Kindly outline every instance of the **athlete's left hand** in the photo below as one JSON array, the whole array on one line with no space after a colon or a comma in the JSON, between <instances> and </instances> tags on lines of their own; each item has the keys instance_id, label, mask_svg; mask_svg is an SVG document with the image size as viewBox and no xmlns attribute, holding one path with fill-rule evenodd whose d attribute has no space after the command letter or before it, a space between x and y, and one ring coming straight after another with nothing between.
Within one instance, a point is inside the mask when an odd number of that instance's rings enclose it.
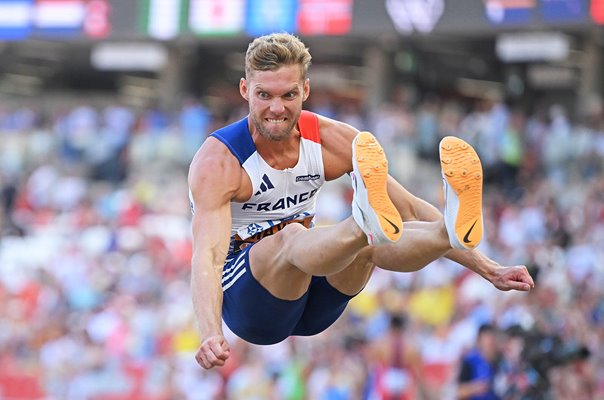
<instances>
[{"instance_id":1,"label":"athlete's left hand","mask_svg":"<svg viewBox=\"0 0 604 400\"><path fill-rule=\"evenodd\" d=\"M223 366L230 355L230 348L228 343L222 334L216 334L204 339L195 357L199 365L205 369L210 369L216 366Z\"/></svg>"},{"instance_id":2,"label":"athlete's left hand","mask_svg":"<svg viewBox=\"0 0 604 400\"><path fill-rule=\"evenodd\" d=\"M515 290L524 291L528 291L536 286L525 265L517 265L515 266L503 266L495 269L489 280L497 289L504 291Z\"/></svg>"}]
</instances>

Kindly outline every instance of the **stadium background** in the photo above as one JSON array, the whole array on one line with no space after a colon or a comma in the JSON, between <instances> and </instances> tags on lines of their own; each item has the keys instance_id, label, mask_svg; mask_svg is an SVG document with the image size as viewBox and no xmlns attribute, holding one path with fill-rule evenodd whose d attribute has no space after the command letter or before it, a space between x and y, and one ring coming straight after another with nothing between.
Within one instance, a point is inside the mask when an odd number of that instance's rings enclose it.
<instances>
[{"instance_id":1,"label":"stadium background","mask_svg":"<svg viewBox=\"0 0 604 400\"><path fill-rule=\"evenodd\" d=\"M417 389L415 399L454 399L460 359L475 343L478 326L488 322L502 329L496 342L503 356L494 386L503 399L604 399L604 190L604 125L602 67L604 2L600 0L421 0L140 0L1 0L0 5L0 185L2 196L0 250L0 399L381 399L385 391ZM481 278L444 259L415 274L395 274L379 271L336 325L315 338L294 338L276 346L254 347L228 336L234 352L226 367L206 372L195 364L194 353L199 342L189 296L190 222L186 177L189 160L210 131L247 114L236 85L243 72L243 54L251 37L273 31L296 32L310 46L312 93L306 108L374 132L388 150L392 173L414 193L442 208L440 174L436 161L438 138L450 134L462 137L476 146L485 166L485 239L480 249L503 264L526 263L538 284L531 293L500 293ZM325 186L319 201L318 223L335 222L349 215L350 184L344 179ZM398 353L397 337L408 355L402 367L395 357ZM405 321L400 330L391 321Z\"/></svg>"}]
</instances>

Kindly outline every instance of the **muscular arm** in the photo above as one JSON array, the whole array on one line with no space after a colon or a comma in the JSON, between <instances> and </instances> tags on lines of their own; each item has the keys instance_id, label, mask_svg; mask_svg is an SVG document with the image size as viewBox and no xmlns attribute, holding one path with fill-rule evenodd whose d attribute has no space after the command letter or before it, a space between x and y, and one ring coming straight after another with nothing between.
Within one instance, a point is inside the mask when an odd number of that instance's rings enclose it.
<instances>
[{"instance_id":1,"label":"muscular arm","mask_svg":"<svg viewBox=\"0 0 604 400\"><path fill-rule=\"evenodd\" d=\"M221 325L221 317L222 295L221 282L222 268L228 248L228 234L224 227L230 218L230 209L223 204L215 208L208 208L200 210L199 204L203 204L204 195L200 193L195 199L198 208L193 218L192 228L193 236L193 248L191 281L192 287L193 305L197 318L202 338L215 334L222 334Z\"/></svg>"},{"instance_id":2,"label":"muscular arm","mask_svg":"<svg viewBox=\"0 0 604 400\"><path fill-rule=\"evenodd\" d=\"M192 301L200 332L202 344L196 357L201 366L207 368L223 365L229 354L229 348L222 334L222 289L221 282L223 265L228 251L231 223L230 200L235 197L241 177L241 170L239 165L222 144L214 139L208 139L193 161L189 173L189 182L194 208L192 224L193 247L191 281Z\"/></svg>"},{"instance_id":3,"label":"muscular arm","mask_svg":"<svg viewBox=\"0 0 604 400\"><path fill-rule=\"evenodd\" d=\"M528 291L534 287L534 282L525 265L507 266L503 266L475 249L471 250L451 249L444 257L456 262L481 276L489 281L498 289L504 291L513 290Z\"/></svg>"}]
</instances>

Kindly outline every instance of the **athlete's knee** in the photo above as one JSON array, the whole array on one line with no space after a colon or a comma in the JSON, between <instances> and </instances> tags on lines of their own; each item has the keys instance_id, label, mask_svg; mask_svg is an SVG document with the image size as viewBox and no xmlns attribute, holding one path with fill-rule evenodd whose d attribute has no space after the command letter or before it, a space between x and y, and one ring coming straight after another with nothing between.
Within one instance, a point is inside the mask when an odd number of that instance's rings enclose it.
<instances>
[{"instance_id":1,"label":"athlete's knee","mask_svg":"<svg viewBox=\"0 0 604 400\"><path fill-rule=\"evenodd\" d=\"M293 241L297 240L297 236L302 232L308 229L301 224L297 223L293 223L286 226L278 233L277 238L281 243L279 244L288 245Z\"/></svg>"},{"instance_id":2,"label":"athlete's knee","mask_svg":"<svg viewBox=\"0 0 604 400\"><path fill-rule=\"evenodd\" d=\"M355 259L355 262L360 264L365 263L371 266L373 266L374 262L373 261L376 248L375 246L369 246L367 247L366 247L360 251Z\"/></svg>"},{"instance_id":3,"label":"athlete's knee","mask_svg":"<svg viewBox=\"0 0 604 400\"><path fill-rule=\"evenodd\" d=\"M290 251L299 241L299 234L307 230L307 228L300 224L296 223L293 223L286 226L279 232L274 236L275 243L275 247L278 252L277 258L281 260L289 263L293 263L293 259L292 261Z\"/></svg>"},{"instance_id":4,"label":"athlete's knee","mask_svg":"<svg viewBox=\"0 0 604 400\"><path fill-rule=\"evenodd\" d=\"M291 247L295 244L299 233L307 229L300 224L294 223L286 226L278 232L261 240L259 244L255 245L255 248L251 254L254 254L253 258L257 258L259 254L262 262L271 265L279 265L289 262L289 255Z\"/></svg>"}]
</instances>

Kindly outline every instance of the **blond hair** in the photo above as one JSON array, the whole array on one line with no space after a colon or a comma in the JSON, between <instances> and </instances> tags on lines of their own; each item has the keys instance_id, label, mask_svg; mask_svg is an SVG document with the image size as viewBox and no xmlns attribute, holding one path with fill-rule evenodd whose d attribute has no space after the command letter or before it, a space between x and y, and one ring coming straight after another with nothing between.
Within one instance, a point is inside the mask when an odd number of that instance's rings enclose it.
<instances>
[{"instance_id":1,"label":"blond hair","mask_svg":"<svg viewBox=\"0 0 604 400\"><path fill-rule=\"evenodd\" d=\"M293 35L286 33L273 33L271 34L259 37L249 44L246 54L245 61L245 68L246 76L250 76L253 71L273 71L278 69L284 65L299 65L302 70L302 77L305 78L309 67L311 63L311 56L309 50L300 39Z\"/></svg>"}]
</instances>

